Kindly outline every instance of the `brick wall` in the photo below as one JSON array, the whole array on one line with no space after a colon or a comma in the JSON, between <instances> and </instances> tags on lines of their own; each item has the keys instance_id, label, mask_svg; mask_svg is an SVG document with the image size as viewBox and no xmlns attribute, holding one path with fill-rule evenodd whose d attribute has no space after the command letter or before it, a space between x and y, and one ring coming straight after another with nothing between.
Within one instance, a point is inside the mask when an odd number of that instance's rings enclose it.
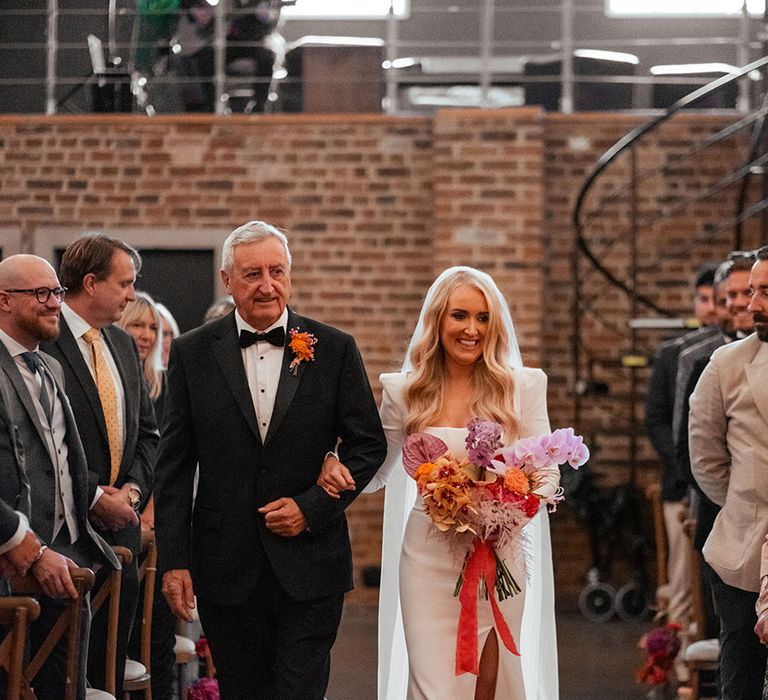
<instances>
[{"instance_id":1,"label":"brick wall","mask_svg":"<svg viewBox=\"0 0 768 700\"><path fill-rule=\"evenodd\" d=\"M470 110L444 111L429 119L358 115L230 117L188 116L147 118L118 116L0 117L0 230L21 230L23 250L33 250L41 229L110 230L166 227L179 237L185 227L230 229L254 217L274 222L289 231L294 257L294 305L302 311L355 334L378 396L378 374L399 366L425 291L433 277L448 265L466 263L492 273L510 302L526 364L544 367L550 377L549 406L553 426L574 423L574 368L572 363L574 238L571 216L577 191L598 157L641 119L613 114L554 115L526 108L494 111ZM640 206L650 218L638 240L639 289L678 314L690 313L690 276L701 261L721 257L730 247L730 231L711 234L725 211L734 209L734 188L727 188L664 224L653 222L653 213L672 207L683 192L703 192L744 157L744 141L738 137L704 156L688 158L642 186ZM632 401L632 372L620 366L621 355L634 351L649 354L660 339L658 331L636 335L632 344L625 331L630 305L582 264L582 295L594 296L593 311L582 319L593 375L610 386L609 395L581 401L582 428L597 441L592 468L610 485L630 479L628 454L635 444L638 483L646 483L655 473L654 459L643 436L627 438L625 427L642 419L639 402L648 369L634 371L636 402ZM587 203L591 222L585 234L617 275L627 280L630 250L627 240L626 185L630 162L624 157L611 169ZM552 520L558 589L565 594L577 594L590 561L584 526L565 505ZM726 124L727 117L702 114L677 118L640 144L633 155L640 170L658 164ZM357 568L378 561L382 497L362 496L350 511ZM359 586L354 601L375 601L375 591ZM757 245L757 232L748 228L745 245ZM686 244L698 235L708 239L689 251ZM678 246L686 252L663 257Z\"/></svg>"}]
</instances>

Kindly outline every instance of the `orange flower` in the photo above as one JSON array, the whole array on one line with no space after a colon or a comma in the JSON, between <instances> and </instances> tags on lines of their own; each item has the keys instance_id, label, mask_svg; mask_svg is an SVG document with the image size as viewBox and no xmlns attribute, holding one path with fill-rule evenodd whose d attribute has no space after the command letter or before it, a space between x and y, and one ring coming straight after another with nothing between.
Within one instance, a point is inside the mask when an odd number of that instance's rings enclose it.
<instances>
[{"instance_id":1,"label":"orange flower","mask_svg":"<svg viewBox=\"0 0 768 700\"><path fill-rule=\"evenodd\" d=\"M504 487L511 492L523 496L529 493L531 489L529 480L526 474L518 468L512 467L506 471L504 478Z\"/></svg>"},{"instance_id":2,"label":"orange flower","mask_svg":"<svg viewBox=\"0 0 768 700\"><path fill-rule=\"evenodd\" d=\"M289 331L291 339L289 343L289 348L294 352L294 357L290 364L289 368L294 374L297 374L299 364L303 361L314 361L314 346L317 341L316 337L310 333L306 332L299 332L298 328L294 328Z\"/></svg>"}]
</instances>

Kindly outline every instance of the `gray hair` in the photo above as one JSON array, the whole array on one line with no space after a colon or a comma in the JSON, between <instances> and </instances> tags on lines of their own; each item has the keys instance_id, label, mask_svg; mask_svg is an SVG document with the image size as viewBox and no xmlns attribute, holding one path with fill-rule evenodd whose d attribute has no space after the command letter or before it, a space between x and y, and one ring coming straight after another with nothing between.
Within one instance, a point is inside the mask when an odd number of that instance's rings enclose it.
<instances>
[{"instance_id":1,"label":"gray hair","mask_svg":"<svg viewBox=\"0 0 768 700\"><path fill-rule=\"evenodd\" d=\"M226 273L231 273L233 262L233 251L236 246L248 243L257 242L269 238L276 238L284 246L288 266L290 270L292 260L287 239L284 233L272 225L262 221L253 220L237 228L228 236L223 245L221 267Z\"/></svg>"}]
</instances>

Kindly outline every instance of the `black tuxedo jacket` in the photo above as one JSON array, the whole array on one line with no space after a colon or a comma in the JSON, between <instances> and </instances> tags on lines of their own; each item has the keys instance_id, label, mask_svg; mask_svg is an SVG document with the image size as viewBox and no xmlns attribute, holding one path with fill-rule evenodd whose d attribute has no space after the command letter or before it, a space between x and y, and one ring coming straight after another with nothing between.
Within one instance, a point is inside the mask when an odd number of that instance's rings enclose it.
<instances>
[{"instance_id":1,"label":"black tuxedo jacket","mask_svg":"<svg viewBox=\"0 0 768 700\"><path fill-rule=\"evenodd\" d=\"M32 529L43 542L50 544L53 531L55 482L54 465L49 454L42 425L31 396L18 367L4 345L0 343L0 379L2 383L0 415L0 521L13 527L12 535L18 524L18 517L14 511L23 512L28 518ZM66 427L67 460L72 482L77 521L80 531L77 550L82 554L81 566L109 563L116 568L120 566L110 547L92 528L88 520L89 501L87 464L73 414L63 388L63 372L57 360L40 353L55 382L57 394L63 409Z\"/></svg>"},{"instance_id":2,"label":"black tuxedo jacket","mask_svg":"<svg viewBox=\"0 0 768 700\"><path fill-rule=\"evenodd\" d=\"M311 333L317 338L314 361L300 362L296 376L288 369L294 353L286 344L274 409L266 438L262 443L238 342L234 313L187 333L172 343L162 433L157 463L156 532L162 570L190 568L196 595L211 602L236 604L245 601L254 590L263 567L269 564L288 595L298 600L312 600L352 589L351 552L344 510L369 481L385 458L386 441L355 339L331 327L289 312L288 327ZM294 497L311 530L294 537L283 537L270 533L258 508L281 497ZM325 454L338 446L340 458L354 476L358 489L333 500L316 483ZM193 479L199 462L199 484L193 507Z\"/></svg>"},{"instance_id":3,"label":"black tuxedo jacket","mask_svg":"<svg viewBox=\"0 0 768 700\"><path fill-rule=\"evenodd\" d=\"M105 340L111 351L122 380L125 397L124 445L120 469L115 485L118 489L126 482L136 483L141 490L144 503L149 497L153 487L154 460L159 437L153 408L135 344L130 335L115 326L110 326L102 330ZM62 315L60 337L55 341L41 344L41 348L58 360L63 367L66 383L66 391L73 409L88 463L89 473L89 499L93 499L97 485L110 483L110 453L105 420L95 383L75 338ZM140 548L140 533L138 525L120 532L114 537L115 543L128 546L136 556Z\"/></svg>"}]
</instances>

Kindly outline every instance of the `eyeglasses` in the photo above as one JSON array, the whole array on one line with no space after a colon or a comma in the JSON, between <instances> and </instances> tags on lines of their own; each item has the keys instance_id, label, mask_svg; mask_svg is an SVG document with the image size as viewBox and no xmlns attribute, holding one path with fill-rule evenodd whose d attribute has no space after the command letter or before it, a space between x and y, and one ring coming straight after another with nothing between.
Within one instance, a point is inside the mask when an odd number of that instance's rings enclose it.
<instances>
[{"instance_id":1,"label":"eyeglasses","mask_svg":"<svg viewBox=\"0 0 768 700\"><path fill-rule=\"evenodd\" d=\"M37 287L39 288L27 289L10 289L2 290L8 293L13 293L34 294L38 302L42 304L47 303L52 294L58 302L63 302L67 292L67 287L46 288L48 287Z\"/></svg>"}]
</instances>

